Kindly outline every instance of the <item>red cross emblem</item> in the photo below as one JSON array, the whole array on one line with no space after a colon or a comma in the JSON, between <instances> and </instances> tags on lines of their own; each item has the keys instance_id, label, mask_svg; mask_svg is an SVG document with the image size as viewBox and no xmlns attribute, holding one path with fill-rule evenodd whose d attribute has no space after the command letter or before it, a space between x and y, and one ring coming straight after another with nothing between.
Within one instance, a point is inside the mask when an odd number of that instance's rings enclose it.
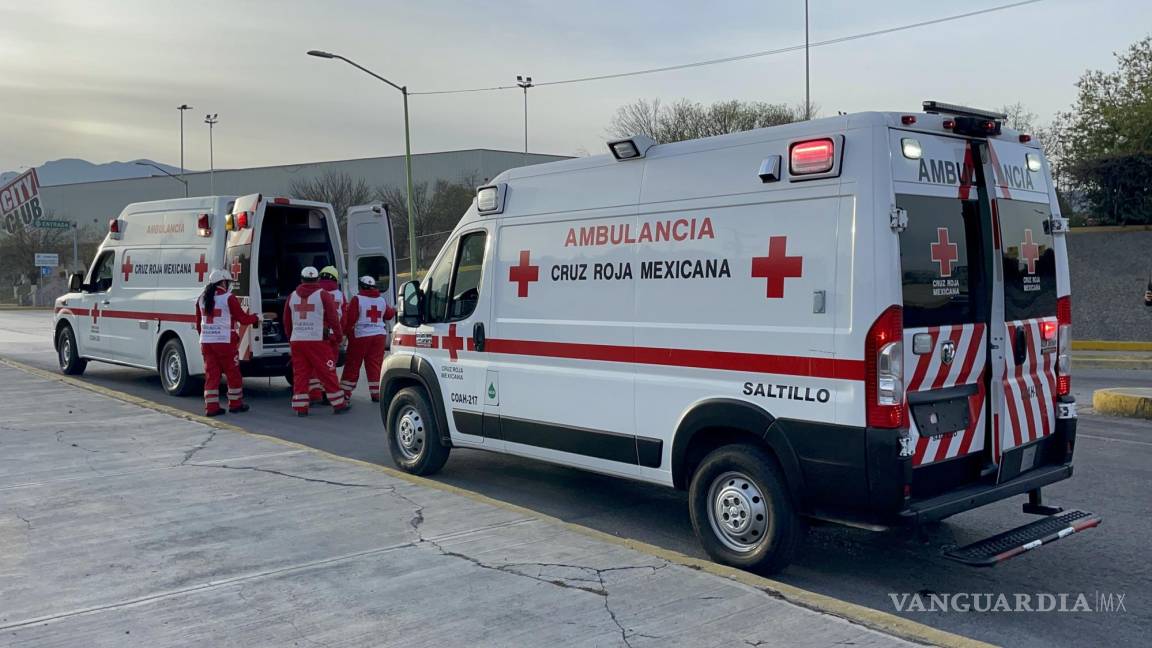
<instances>
[{"instance_id":1,"label":"red cross emblem","mask_svg":"<svg viewBox=\"0 0 1152 648\"><path fill-rule=\"evenodd\" d=\"M121 270L123 274L123 278L124 282L127 282L132 271L133 267L129 256L125 255Z\"/></svg>"},{"instance_id":2,"label":"red cross emblem","mask_svg":"<svg viewBox=\"0 0 1152 648\"><path fill-rule=\"evenodd\" d=\"M100 314L99 309L99 304L93 304L93 307L91 311L92 319L92 324L97 324L99 315Z\"/></svg>"},{"instance_id":3,"label":"red cross emblem","mask_svg":"<svg viewBox=\"0 0 1152 648\"><path fill-rule=\"evenodd\" d=\"M464 338L457 335L457 324L450 324L448 335L442 337L441 343L443 348L449 351L450 359L455 362L458 358L458 352L464 348Z\"/></svg>"},{"instance_id":4,"label":"red cross emblem","mask_svg":"<svg viewBox=\"0 0 1152 648\"><path fill-rule=\"evenodd\" d=\"M241 274L242 267L239 256L233 258L230 270L234 280L239 277L240 272Z\"/></svg>"},{"instance_id":5,"label":"red cross emblem","mask_svg":"<svg viewBox=\"0 0 1152 648\"><path fill-rule=\"evenodd\" d=\"M307 319L307 314L316 310L316 306L312 303L301 302L292 307L293 309L299 316L302 321Z\"/></svg>"},{"instance_id":6,"label":"red cross emblem","mask_svg":"<svg viewBox=\"0 0 1152 648\"><path fill-rule=\"evenodd\" d=\"M802 276L803 256L786 256L787 236L772 236L769 242L769 251L767 257L754 257L752 261L752 278L766 278L766 298L782 298L784 294L785 278L797 278Z\"/></svg>"},{"instance_id":7,"label":"red cross emblem","mask_svg":"<svg viewBox=\"0 0 1152 648\"><path fill-rule=\"evenodd\" d=\"M374 303L366 312L368 319L373 323L377 323L381 319L382 313Z\"/></svg>"},{"instance_id":8,"label":"red cross emblem","mask_svg":"<svg viewBox=\"0 0 1152 648\"><path fill-rule=\"evenodd\" d=\"M534 265L530 265L530 250L524 250L519 252L519 265L510 267L509 270L509 281L518 284L517 291L518 297L524 298L528 296L529 283L539 281L539 266Z\"/></svg>"},{"instance_id":9,"label":"red cross emblem","mask_svg":"<svg viewBox=\"0 0 1152 648\"><path fill-rule=\"evenodd\" d=\"M953 263L958 260L958 245L949 240L949 232L948 228L937 228L938 241L930 244L930 248L931 260L939 264L939 275L942 277L951 277L952 273Z\"/></svg>"},{"instance_id":10,"label":"red cross emblem","mask_svg":"<svg viewBox=\"0 0 1152 648\"><path fill-rule=\"evenodd\" d=\"M214 318L220 316L222 313L221 309L217 308L207 314L207 323L211 324L214 322Z\"/></svg>"},{"instance_id":11,"label":"red cross emblem","mask_svg":"<svg viewBox=\"0 0 1152 648\"><path fill-rule=\"evenodd\" d=\"M193 269L198 275L198 282L203 282L205 274L207 273L209 269L206 261L205 254L201 253L199 260L195 265Z\"/></svg>"},{"instance_id":12,"label":"red cross emblem","mask_svg":"<svg viewBox=\"0 0 1152 648\"><path fill-rule=\"evenodd\" d=\"M1039 257L1039 245L1033 241L1033 234L1032 229L1024 229L1024 240L1020 246L1020 257L1025 261L1027 268L1027 274L1036 274L1036 264Z\"/></svg>"}]
</instances>

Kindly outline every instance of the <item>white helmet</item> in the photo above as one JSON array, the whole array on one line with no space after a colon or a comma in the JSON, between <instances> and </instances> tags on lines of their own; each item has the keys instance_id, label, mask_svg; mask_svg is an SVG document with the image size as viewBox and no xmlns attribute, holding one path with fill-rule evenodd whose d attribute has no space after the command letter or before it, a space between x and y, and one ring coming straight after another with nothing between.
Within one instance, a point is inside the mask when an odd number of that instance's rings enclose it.
<instances>
[{"instance_id":1,"label":"white helmet","mask_svg":"<svg viewBox=\"0 0 1152 648\"><path fill-rule=\"evenodd\" d=\"M228 270L220 269L213 269L209 275L208 280L208 284L214 284L223 281L233 281L233 278L231 274Z\"/></svg>"},{"instance_id":2,"label":"white helmet","mask_svg":"<svg viewBox=\"0 0 1152 648\"><path fill-rule=\"evenodd\" d=\"M305 266L301 271L300 275L302 279L307 280L315 280L319 278L319 274L316 268L312 266Z\"/></svg>"},{"instance_id":3,"label":"white helmet","mask_svg":"<svg viewBox=\"0 0 1152 648\"><path fill-rule=\"evenodd\" d=\"M359 283L364 286L369 287L375 287L376 283L375 279L372 276L367 275L359 277Z\"/></svg>"}]
</instances>

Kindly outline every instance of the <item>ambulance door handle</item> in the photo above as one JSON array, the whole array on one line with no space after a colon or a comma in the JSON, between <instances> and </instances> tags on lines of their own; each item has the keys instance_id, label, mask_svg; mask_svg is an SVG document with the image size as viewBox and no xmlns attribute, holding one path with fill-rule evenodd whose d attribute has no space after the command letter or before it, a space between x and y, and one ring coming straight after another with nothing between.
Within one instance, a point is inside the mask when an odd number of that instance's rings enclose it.
<instances>
[{"instance_id":1,"label":"ambulance door handle","mask_svg":"<svg viewBox=\"0 0 1152 648\"><path fill-rule=\"evenodd\" d=\"M1023 327L1016 329L1016 332L1013 347L1016 365L1023 365L1027 357L1027 340L1025 331Z\"/></svg>"},{"instance_id":2,"label":"ambulance door handle","mask_svg":"<svg viewBox=\"0 0 1152 648\"><path fill-rule=\"evenodd\" d=\"M106 306L111 304L110 300L104 299L101 303Z\"/></svg>"},{"instance_id":3,"label":"ambulance door handle","mask_svg":"<svg viewBox=\"0 0 1152 648\"><path fill-rule=\"evenodd\" d=\"M474 324L473 332L473 336L475 351L480 352L484 352L485 342L485 328L482 322L478 322Z\"/></svg>"}]
</instances>

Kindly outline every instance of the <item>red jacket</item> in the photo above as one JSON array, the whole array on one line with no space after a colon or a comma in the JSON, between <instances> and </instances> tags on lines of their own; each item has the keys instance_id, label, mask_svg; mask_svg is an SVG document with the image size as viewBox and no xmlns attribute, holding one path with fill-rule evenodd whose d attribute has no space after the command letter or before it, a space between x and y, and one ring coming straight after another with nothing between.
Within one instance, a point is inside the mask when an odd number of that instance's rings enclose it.
<instances>
[{"instance_id":1,"label":"red jacket","mask_svg":"<svg viewBox=\"0 0 1152 648\"><path fill-rule=\"evenodd\" d=\"M326 340L339 345L343 338L340 318L336 302L330 294L323 290L319 282L313 283L300 283L295 292L302 297L307 297L316 291L321 291L321 301L323 305ZM290 301L286 300L283 315L283 327L285 336L291 339L292 329L292 321L290 305Z\"/></svg>"},{"instance_id":2,"label":"red jacket","mask_svg":"<svg viewBox=\"0 0 1152 648\"><path fill-rule=\"evenodd\" d=\"M230 295L227 305L234 327L232 334L233 343L238 343L238 335L235 329L235 325L254 325L260 322L260 317L254 314L250 314L244 311L238 299L235 295ZM196 302L194 326L198 334L201 333L201 324L202 314L201 303L202 299L198 298ZM218 286L216 294L221 295L227 292Z\"/></svg>"},{"instance_id":3,"label":"red jacket","mask_svg":"<svg viewBox=\"0 0 1152 648\"><path fill-rule=\"evenodd\" d=\"M370 289L361 288L358 295L352 297L348 302L345 311L343 323L343 329L346 336L350 339L355 338L355 326L360 314L360 308L358 296L363 296L371 298L376 298L380 296L380 291L374 288ZM396 311L392 306L388 305L384 314L384 321L392 320L396 315Z\"/></svg>"}]
</instances>

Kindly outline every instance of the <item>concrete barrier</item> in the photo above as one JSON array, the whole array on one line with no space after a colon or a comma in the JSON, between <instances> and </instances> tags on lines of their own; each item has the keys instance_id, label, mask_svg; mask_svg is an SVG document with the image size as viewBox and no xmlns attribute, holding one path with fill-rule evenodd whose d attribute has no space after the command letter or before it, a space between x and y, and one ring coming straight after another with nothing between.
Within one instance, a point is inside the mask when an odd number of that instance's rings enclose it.
<instances>
[{"instance_id":1,"label":"concrete barrier","mask_svg":"<svg viewBox=\"0 0 1152 648\"><path fill-rule=\"evenodd\" d=\"M1152 388L1113 388L1096 390L1093 395L1093 407L1097 412L1102 413L1133 418L1152 419Z\"/></svg>"}]
</instances>

